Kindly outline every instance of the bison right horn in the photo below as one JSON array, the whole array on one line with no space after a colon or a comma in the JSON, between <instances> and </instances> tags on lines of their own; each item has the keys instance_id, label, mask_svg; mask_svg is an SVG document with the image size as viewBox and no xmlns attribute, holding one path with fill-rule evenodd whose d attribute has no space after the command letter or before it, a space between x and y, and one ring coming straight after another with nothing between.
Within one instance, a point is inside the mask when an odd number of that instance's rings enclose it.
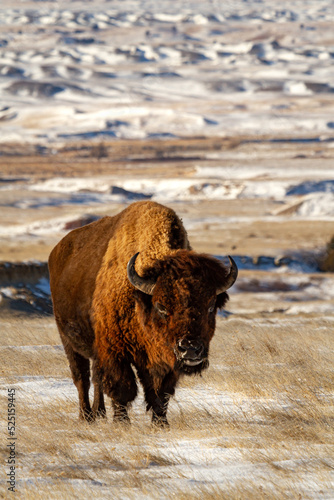
<instances>
[{"instance_id":1,"label":"bison right horn","mask_svg":"<svg viewBox=\"0 0 334 500\"><path fill-rule=\"evenodd\" d=\"M218 295L224 292L230 288L232 287L236 280L238 275L238 268L235 262L231 256L228 256L231 265L229 274L227 275L226 280L224 286L218 289L216 293Z\"/></svg>"},{"instance_id":2,"label":"bison right horn","mask_svg":"<svg viewBox=\"0 0 334 500\"><path fill-rule=\"evenodd\" d=\"M139 253L138 251L129 261L127 265L127 275L130 282L134 287L144 293L149 295L153 295L155 286L156 285L156 281L144 279L138 275L135 269L135 262Z\"/></svg>"}]
</instances>

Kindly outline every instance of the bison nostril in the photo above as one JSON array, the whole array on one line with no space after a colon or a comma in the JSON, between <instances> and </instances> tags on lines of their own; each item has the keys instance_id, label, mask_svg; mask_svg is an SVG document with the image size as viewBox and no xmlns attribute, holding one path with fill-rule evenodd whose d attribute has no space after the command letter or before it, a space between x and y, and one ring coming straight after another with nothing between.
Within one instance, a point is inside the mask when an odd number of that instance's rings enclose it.
<instances>
[{"instance_id":1,"label":"bison nostril","mask_svg":"<svg viewBox=\"0 0 334 500\"><path fill-rule=\"evenodd\" d=\"M204 349L202 345L197 345L199 346L195 347L195 351L197 355L198 353L198 355L202 353Z\"/></svg>"},{"instance_id":2,"label":"bison nostril","mask_svg":"<svg viewBox=\"0 0 334 500\"><path fill-rule=\"evenodd\" d=\"M187 351L187 347L183 346L179 343L178 348L179 351L183 353Z\"/></svg>"}]
</instances>

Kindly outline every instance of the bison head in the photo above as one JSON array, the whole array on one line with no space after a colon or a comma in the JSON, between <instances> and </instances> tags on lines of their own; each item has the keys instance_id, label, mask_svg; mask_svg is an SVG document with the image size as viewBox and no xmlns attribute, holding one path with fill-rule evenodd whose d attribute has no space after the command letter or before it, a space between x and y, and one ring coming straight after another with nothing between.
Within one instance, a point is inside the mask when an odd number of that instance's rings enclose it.
<instances>
[{"instance_id":1,"label":"bison head","mask_svg":"<svg viewBox=\"0 0 334 500\"><path fill-rule=\"evenodd\" d=\"M135 263L138 253L131 258L127 267L128 280L136 289L135 296L141 323L143 328L151 338L156 340L161 349L167 350L166 355L173 365L173 368L185 373L197 373L208 366L209 343L213 336L215 328L215 319L217 310L225 305L228 298L226 291L234 284L238 273L237 267L233 259L229 257L231 266L229 270L217 260L206 255L184 250L179 250L174 254L157 261L140 276L135 269Z\"/></svg>"}]
</instances>

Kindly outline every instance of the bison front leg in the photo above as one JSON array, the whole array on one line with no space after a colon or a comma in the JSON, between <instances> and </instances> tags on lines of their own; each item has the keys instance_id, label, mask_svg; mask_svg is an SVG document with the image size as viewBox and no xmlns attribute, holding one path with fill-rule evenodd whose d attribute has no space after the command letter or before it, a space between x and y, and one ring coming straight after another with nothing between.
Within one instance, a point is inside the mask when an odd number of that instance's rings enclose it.
<instances>
[{"instance_id":1,"label":"bison front leg","mask_svg":"<svg viewBox=\"0 0 334 500\"><path fill-rule=\"evenodd\" d=\"M177 379L173 371L166 375L160 382L154 375L147 371L142 371L138 370L138 374L144 389L146 404L147 402L147 411L152 409L152 424L162 427L168 427L167 412L169 400L174 393ZM158 386L158 390L154 388Z\"/></svg>"},{"instance_id":2,"label":"bison front leg","mask_svg":"<svg viewBox=\"0 0 334 500\"><path fill-rule=\"evenodd\" d=\"M80 418L90 422L94 420L94 417L91 408L89 398L90 376L90 361L74 350L67 339L61 333L61 337L64 347L64 349L68 359L73 381L78 391L79 398Z\"/></svg>"},{"instance_id":3,"label":"bison front leg","mask_svg":"<svg viewBox=\"0 0 334 500\"><path fill-rule=\"evenodd\" d=\"M175 391L175 387L178 379L177 375L172 371L165 376L162 382L161 386L158 391L158 395L161 405L162 410L160 412L153 408L152 421L153 424L164 427L169 425L167 419L167 413L168 405L170 398L174 395Z\"/></svg>"},{"instance_id":4,"label":"bison front leg","mask_svg":"<svg viewBox=\"0 0 334 500\"><path fill-rule=\"evenodd\" d=\"M114 421L129 423L128 408L130 404L135 398L137 394L137 386L135 376L130 364L124 362L120 362L116 360L109 359L108 367L103 367L102 371L97 370L97 377L99 377L102 382L104 391L111 399L114 412Z\"/></svg>"},{"instance_id":5,"label":"bison front leg","mask_svg":"<svg viewBox=\"0 0 334 500\"><path fill-rule=\"evenodd\" d=\"M167 418L167 408L169 400L168 398L164 401L159 398L160 399L157 399L154 406L152 406L152 424L155 426L165 428L165 427L169 427L169 424Z\"/></svg>"}]
</instances>

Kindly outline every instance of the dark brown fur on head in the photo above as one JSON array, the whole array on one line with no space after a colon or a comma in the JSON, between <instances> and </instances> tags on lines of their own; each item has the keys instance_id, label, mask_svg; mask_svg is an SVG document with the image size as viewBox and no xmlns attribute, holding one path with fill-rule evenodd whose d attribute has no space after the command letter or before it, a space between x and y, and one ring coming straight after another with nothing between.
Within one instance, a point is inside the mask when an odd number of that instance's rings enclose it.
<instances>
[{"instance_id":1,"label":"dark brown fur on head","mask_svg":"<svg viewBox=\"0 0 334 500\"><path fill-rule=\"evenodd\" d=\"M191 251L181 250L172 255L155 262L152 267L144 271L144 278L156 280L156 286L152 296L136 290L135 295L142 327L150 336L160 338L163 334L166 346L173 351L181 340L186 339L197 340L203 343L204 349L202 363L193 367L185 366L175 357L175 368L179 367L183 372L190 373L198 372L207 367L209 343L213 336L215 328L215 318L217 310L225 305L228 299L226 291L218 295L216 291L223 286L227 275L227 270L218 260L203 254L198 254Z\"/></svg>"}]
</instances>

